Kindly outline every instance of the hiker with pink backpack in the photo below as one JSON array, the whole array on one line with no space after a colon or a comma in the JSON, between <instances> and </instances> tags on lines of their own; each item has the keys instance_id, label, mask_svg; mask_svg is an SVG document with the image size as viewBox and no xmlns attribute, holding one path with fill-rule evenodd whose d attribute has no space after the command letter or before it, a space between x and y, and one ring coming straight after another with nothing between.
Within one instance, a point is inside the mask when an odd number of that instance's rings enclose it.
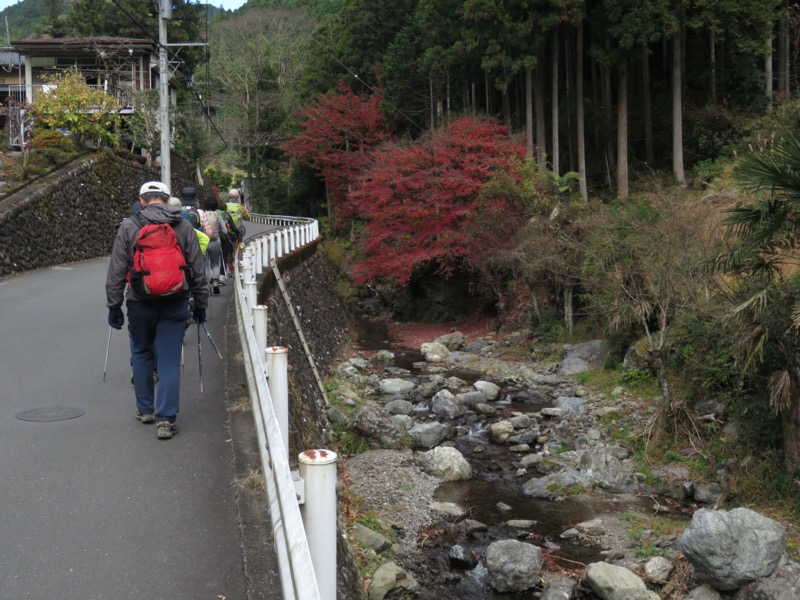
<instances>
[{"instance_id":1,"label":"hiker with pink backpack","mask_svg":"<svg viewBox=\"0 0 800 600\"><path fill-rule=\"evenodd\" d=\"M158 439L170 439L178 431L175 422L179 408L180 386L180 364L183 339L189 317L189 294L194 298L192 318L200 325L205 322L208 293L203 257L192 225L182 217L180 208L167 204L170 197L169 189L162 182L152 181L141 186L139 194L142 207L138 214L124 220L119 227L113 246L106 282L107 305L109 309L108 322L112 328L121 329L125 322L122 304L125 299L128 316L128 328L131 338L137 420L144 424L156 422ZM158 392L154 394L153 371L159 374Z\"/></svg>"}]
</instances>

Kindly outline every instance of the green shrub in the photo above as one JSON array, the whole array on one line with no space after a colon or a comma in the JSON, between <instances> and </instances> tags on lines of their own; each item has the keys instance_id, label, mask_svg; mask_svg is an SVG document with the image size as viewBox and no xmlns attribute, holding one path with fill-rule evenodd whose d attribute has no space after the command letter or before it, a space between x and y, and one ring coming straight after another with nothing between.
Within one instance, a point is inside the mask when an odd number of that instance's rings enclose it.
<instances>
[{"instance_id":1,"label":"green shrub","mask_svg":"<svg viewBox=\"0 0 800 600\"><path fill-rule=\"evenodd\" d=\"M625 385L636 386L648 383L653 380L652 374L634 369L632 369L622 374L621 379Z\"/></svg>"},{"instance_id":2,"label":"green shrub","mask_svg":"<svg viewBox=\"0 0 800 600\"><path fill-rule=\"evenodd\" d=\"M43 152L51 150L57 150L67 154L75 151L75 144L72 138L64 135L57 130L40 128L35 128L31 140L31 145L32 149L38 152Z\"/></svg>"},{"instance_id":3,"label":"green shrub","mask_svg":"<svg viewBox=\"0 0 800 600\"><path fill-rule=\"evenodd\" d=\"M561 316L558 312L552 311L543 311L540 315L532 314L530 320L530 329L535 336L542 338L547 341L555 341L564 335L565 327L561 320Z\"/></svg>"},{"instance_id":4,"label":"green shrub","mask_svg":"<svg viewBox=\"0 0 800 600\"><path fill-rule=\"evenodd\" d=\"M369 442L362 436L358 433L351 430L342 424L334 423L333 428L336 449L337 453L350 454L357 454L365 452L371 449Z\"/></svg>"}]
</instances>

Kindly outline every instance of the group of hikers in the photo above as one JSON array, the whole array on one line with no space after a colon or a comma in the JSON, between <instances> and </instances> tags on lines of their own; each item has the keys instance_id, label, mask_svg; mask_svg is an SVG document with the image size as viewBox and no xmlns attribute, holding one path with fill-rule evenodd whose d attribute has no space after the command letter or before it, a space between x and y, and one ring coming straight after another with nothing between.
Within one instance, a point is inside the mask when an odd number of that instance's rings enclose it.
<instances>
[{"instance_id":1,"label":"group of hikers","mask_svg":"<svg viewBox=\"0 0 800 600\"><path fill-rule=\"evenodd\" d=\"M218 294L232 272L237 248L245 233L244 220L249 220L249 212L238 189L231 189L223 200L209 194L200 205L197 188L184 186L179 197L173 197L166 185L158 181L150 181L141 186L138 199L131 207L130 216L120 223L113 246L106 281L106 297L109 327L120 330L126 321L121 304L126 303L136 406L135 418L144 424L156 423L157 439L171 439L177 432L176 418L179 410L181 357L185 330L192 319L204 329L209 296Z\"/></svg>"}]
</instances>

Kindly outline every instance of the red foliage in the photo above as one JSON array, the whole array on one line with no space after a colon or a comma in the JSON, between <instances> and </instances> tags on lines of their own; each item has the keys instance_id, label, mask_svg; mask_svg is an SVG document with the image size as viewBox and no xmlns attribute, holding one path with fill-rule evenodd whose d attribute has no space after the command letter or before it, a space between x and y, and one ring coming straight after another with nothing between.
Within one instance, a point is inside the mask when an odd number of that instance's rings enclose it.
<instances>
[{"instance_id":1,"label":"red foliage","mask_svg":"<svg viewBox=\"0 0 800 600\"><path fill-rule=\"evenodd\" d=\"M347 202L347 194L350 186L369 162L375 148L389 138L390 133L383 117L379 110L380 94L358 96L341 83L337 92L322 96L312 105L298 112L301 122L301 129L294 137L282 145L281 149L298 158L319 172L321 178L326 182L328 196L337 218L347 218L353 216L354 212Z\"/></svg>"},{"instance_id":2,"label":"red foliage","mask_svg":"<svg viewBox=\"0 0 800 600\"><path fill-rule=\"evenodd\" d=\"M485 219L487 214L516 215L519 209L507 198L499 194L488 198L481 196L486 184L500 174L517 179L524 153L523 148L511 141L505 127L474 117L464 117L433 133L429 138L412 145L389 144L377 151L357 190L350 194L350 202L367 221L366 238L362 247L364 258L355 268L353 275L359 283L381 279L404 285L408 283L414 270L433 264L444 274L472 263L482 248L495 247L509 237L510 232L475 226L476 218Z\"/></svg>"}]
</instances>

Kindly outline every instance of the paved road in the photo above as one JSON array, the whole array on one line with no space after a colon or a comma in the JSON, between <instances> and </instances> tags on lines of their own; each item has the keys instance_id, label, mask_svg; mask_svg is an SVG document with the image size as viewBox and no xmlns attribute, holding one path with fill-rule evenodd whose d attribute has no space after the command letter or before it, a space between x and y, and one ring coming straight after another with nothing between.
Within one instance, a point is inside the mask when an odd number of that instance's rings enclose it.
<instances>
[{"instance_id":1,"label":"paved road","mask_svg":"<svg viewBox=\"0 0 800 600\"><path fill-rule=\"evenodd\" d=\"M202 344L204 394L200 394L196 325L187 331L179 423L181 431L172 441L157 441L155 427L136 422L126 329L112 333L106 382L102 373L108 333L104 293L107 258L52 268L0 280L0 508L0 600L126 600L243 600L248 597L247 567L242 548L255 543L241 536L238 503L234 452L225 404L225 369L232 361L220 361L204 334ZM221 296L211 298L209 330L223 350L232 288L226 285ZM47 407L67 407L86 411L80 417L49 422L24 421L16 417L20 412ZM264 227L248 223L248 235Z\"/></svg>"}]
</instances>

